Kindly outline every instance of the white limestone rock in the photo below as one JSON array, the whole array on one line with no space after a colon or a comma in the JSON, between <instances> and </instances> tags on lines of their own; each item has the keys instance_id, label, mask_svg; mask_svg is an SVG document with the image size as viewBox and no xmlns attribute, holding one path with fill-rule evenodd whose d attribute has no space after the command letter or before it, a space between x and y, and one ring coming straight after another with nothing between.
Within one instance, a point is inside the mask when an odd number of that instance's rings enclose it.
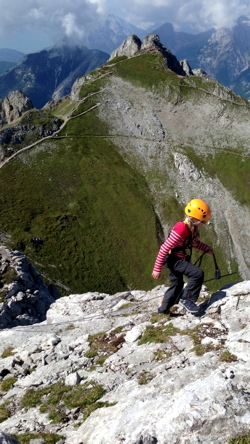
<instances>
[{"instance_id":1,"label":"white limestone rock","mask_svg":"<svg viewBox=\"0 0 250 444\"><path fill-rule=\"evenodd\" d=\"M100 384L107 392L99 401L114 404L94 411L77 430L73 424L82 422L82 414L76 409L67 409L67 421L56 426L51 423L46 413L41 414L38 407L26 410L17 408L15 414L1 424L1 430L7 434L54 432L65 436L65 444L92 444L121 443L130 444L176 442L192 444L217 442L224 444L234 437L247 434L250 426L250 398L249 394L250 378L248 366L249 354L250 331L248 327L250 319L250 281L246 281L220 289L213 295L200 314L195 316L176 307L181 316L170 318L160 318L157 323L151 324L151 315L157 308L166 288L160 286L148 292L133 291L108 295L93 293L78 295L56 301L51 308L53 319L49 312L47 321L39 324L0 331L0 354L11 345L13 355L1 360L0 380L12 376L17 379L10 390L2 395L0 405L9 400L16 408L27 389L40 389L62 381L73 387L78 384ZM116 341L117 347L109 352L101 366L96 359L84 356L90 347L89 334L100 333L108 340ZM166 342L144 344L139 346L137 341L148 325L158 329L167 329L170 323L178 332L166 337ZM133 304L127 308L126 318L120 309L112 310L120 301L129 301L133 296ZM202 345L204 354L196 354L193 333ZM56 313L64 318L63 322L56 323ZM77 311L75 307L80 307L80 315L74 320ZM228 360L224 361L220 358L224 351ZM132 311L137 306L136 314ZM100 357L107 353L102 351Z\"/></svg>"},{"instance_id":2,"label":"white limestone rock","mask_svg":"<svg viewBox=\"0 0 250 444\"><path fill-rule=\"evenodd\" d=\"M129 331L126 333L125 340L128 343L132 343L136 341L141 337L145 330L148 324L149 326L150 324L151 323L147 322L140 325L134 327Z\"/></svg>"}]
</instances>

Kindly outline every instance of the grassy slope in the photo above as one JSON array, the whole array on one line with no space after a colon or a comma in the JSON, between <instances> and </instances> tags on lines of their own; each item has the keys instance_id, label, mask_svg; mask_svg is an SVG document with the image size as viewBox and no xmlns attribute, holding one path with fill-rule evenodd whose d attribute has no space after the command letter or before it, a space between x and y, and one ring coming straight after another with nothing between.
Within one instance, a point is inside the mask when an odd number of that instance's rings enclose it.
<instances>
[{"instance_id":1,"label":"grassy slope","mask_svg":"<svg viewBox=\"0 0 250 444\"><path fill-rule=\"evenodd\" d=\"M26 253L42 265L36 264L36 268L49 277L61 282L75 292L94 290L112 293L129 288L148 288L153 285L150 277L153 260L158 247L155 234L156 230L156 218L152 208L150 196L145 181L137 171L125 163L112 144L104 138L80 137L89 128L90 120L95 120L96 131L101 134L104 126L98 119L89 113L68 123L64 131L72 136L38 145L35 149L23 153L4 166L0 171L1 228L11 234L12 246L22 239L28 246ZM44 246L37 254L32 251L29 242L32 236L38 236L44 240Z\"/></svg>"}]
</instances>

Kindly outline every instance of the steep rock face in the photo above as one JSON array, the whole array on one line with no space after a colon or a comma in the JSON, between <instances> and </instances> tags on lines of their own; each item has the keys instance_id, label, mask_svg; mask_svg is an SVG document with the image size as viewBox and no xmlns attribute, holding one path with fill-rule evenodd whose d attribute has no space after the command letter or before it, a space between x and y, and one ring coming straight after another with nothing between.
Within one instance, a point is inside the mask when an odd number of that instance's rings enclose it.
<instances>
[{"instance_id":1,"label":"steep rock face","mask_svg":"<svg viewBox=\"0 0 250 444\"><path fill-rule=\"evenodd\" d=\"M132 35L125 39L124 41L117 49L113 51L111 55L109 60L111 60L116 57L123 56L131 57L132 56L138 52L141 48L141 41L136 35Z\"/></svg>"},{"instance_id":2,"label":"steep rock face","mask_svg":"<svg viewBox=\"0 0 250 444\"><path fill-rule=\"evenodd\" d=\"M221 29L215 32L208 41L207 45L204 46L199 57L199 65L211 75L225 85L233 89L236 93L248 98L250 97L249 91L250 87L249 77L247 74L250 63L250 21L249 17L244 16L240 17L235 27L231 30Z\"/></svg>"},{"instance_id":3,"label":"steep rock face","mask_svg":"<svg viewBox=\"0 0 250 444\"><path fill-rule=\"evenodd\" d=\"M192 444L217 442L223 444L236 437L247 434L250 426L249 410L250 406L249 389L249 360L250 282L246 281L223 287L209 298L205 286L202 290L199 315L194 316L176 305L171 316L156 316L156 310L167 287L159 286L149 292L135 290L110 295L98 292L74 295L57 300L47 313L47 320L39 325L0 331L0 353L4 354L0 366L0 381L5 384L12 377L12 384L8 391L2 389L0 404L7 417L1 424L1 431L7 435L33 433L38 438L44 433L55 433L63 438L64 444L109 444L137 444L175 442ZM100 398L87 406L79 402L88 391L97 388L103 387ZM49 394L60 386L61 399L50 405ZM61 415L53 420L50 415L53 408ZM21 404L26 392L25 407ZM34 391L39 396L33 397Z\"/></svg>"},{"instance_id":4,"label":"steep rock face","mask_svg":"<svg viewBox=\"0 0 250 444\"><path fill-rule=\"evenodd\" d=\"M209 73L224 85L230 85L230 83L236 74L238 74L242 66L242 59L235 46L233 36L233 31L225 28L222 28L213 33L208 42L202 49L199 58L199 66Z\"/></svg>"},{"instance_id":5,"label":"steep rock face","mask_svg":"<svg viewBox=\"0 0 250 444\"><path fill-rule=\"evenodd\" d=\"M194 75L194 74L191 68L187 59L185 59L180 61L180 64L185 72L187 76L189 76Z\"/></svg>"},{"instance_id":6,"label":"steep rock face","mask_svg":"<svg viewBox=\"0 0 250 444\"><path fill-rule=\"evenodd\" d=\"M209 77L207 73L202 69L200 68L196 68L198 69L194 69L192 70L193 74L197 76L206 78Z\"/></svg>"},{"instance_id":7,"label":"steep rock face","mask_svg":"<svg viewBox=\"0 0 250 444\"><path fill-rule=\"evenodd\" d=\"M2 125L8 123L8 124L12 122L22 116L25 112L34 108L32 103L30 99L21 91L17 90L18 91L11 91L6 98L0 101L0 124Z\"/></svg>"},{"instance_id":8,"label":"steep rock face","mask_svg":"<svg viewBox=\"0 0 250 444\"><path fill-rule=\"evenodd\" d=\"M26 256L16 251L12 251L1 245L0 250L1 295L0 312L0 328L9 328L20 325L27 325L42 321L46 318L46 313L52 303L54 303L56 297L60 296L58 292L54 286L48 287L44 283L41 277L29 263Z\"/></svg>"},{"instance_id":9,"label":"steep rock face","mask_svg":"<svg viewBox=\"0 0 250 444\"><path fill-rule=\"evenodd\" d=\"M207 43L203 48L199 57L198 58L200 67L201 67L211 75L225 85L230 86L240 73L249 67L250 61L250 22L249 17L244 16L239 19L235 27L231 30L224 28L218 30L212 34Z\"/></svg>"}]
</instances>

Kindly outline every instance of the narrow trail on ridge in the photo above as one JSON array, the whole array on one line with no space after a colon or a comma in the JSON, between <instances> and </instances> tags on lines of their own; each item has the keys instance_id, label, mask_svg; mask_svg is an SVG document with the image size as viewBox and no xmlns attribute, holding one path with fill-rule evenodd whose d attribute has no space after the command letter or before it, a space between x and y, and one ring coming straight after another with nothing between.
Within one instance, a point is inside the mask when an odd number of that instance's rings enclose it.
<instances>
[{"instance_id":1,"label":"narrow trail on ridge","mask_svg":"<svg viewBox=\"0 0 250 444\"><path fill-rule=\"evenodd\" d=\"M21 149L13 154L5 160L0 164L0 169L7 163L22 152L24 152L24 151L32 148L38 144L41 143L46 140L51 139L52 139L62 130L69 120L71 120L85 114L101 105L99 104L101 103L97 103L87 110L80 113L74 116L66 116L64 121L60 128L51 135L40 139L37 141Z\"/></svg>"}]
</instances>

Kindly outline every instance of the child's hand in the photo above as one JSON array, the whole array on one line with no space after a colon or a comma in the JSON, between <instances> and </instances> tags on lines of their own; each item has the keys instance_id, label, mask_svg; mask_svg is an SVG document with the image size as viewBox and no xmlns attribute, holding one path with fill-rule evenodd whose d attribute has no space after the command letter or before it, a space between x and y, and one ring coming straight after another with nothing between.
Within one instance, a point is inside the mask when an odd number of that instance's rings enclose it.
<instances>
[{"instance_id":1,"label":"child's hand","mask_svg":"<svg viewBox=\"0 0 250 444\"><path fill-rule=\"evenodd\" d=\"M161 273L159 272L154 272L153 270L152 275L152 276L154 279L158 279L160 277Z\"/></svg>"}]
</instances>

